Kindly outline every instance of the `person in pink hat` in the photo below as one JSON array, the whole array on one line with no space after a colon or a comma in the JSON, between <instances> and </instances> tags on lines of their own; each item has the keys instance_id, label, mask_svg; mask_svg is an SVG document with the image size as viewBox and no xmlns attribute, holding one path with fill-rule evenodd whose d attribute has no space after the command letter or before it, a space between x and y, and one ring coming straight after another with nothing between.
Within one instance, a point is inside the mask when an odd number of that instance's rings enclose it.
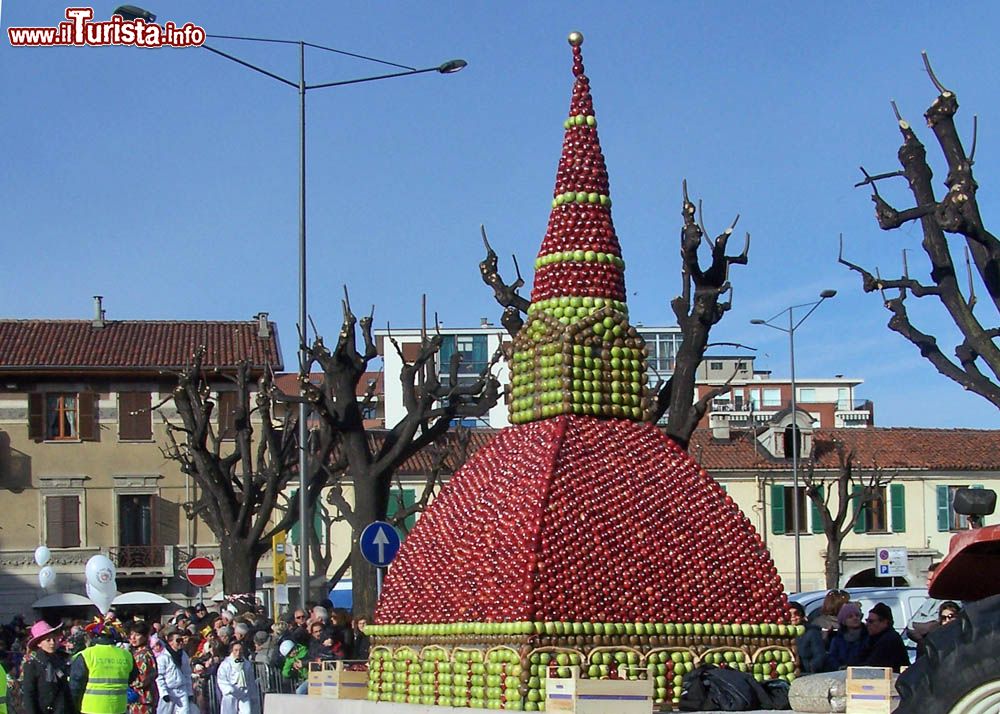
<instances>
[{"instance_id":1,"label":"person in pink hat","mask_svg":"<svg viewBox=\"0 0 1000 714\"><path fill-rule=\"evenodd\" d=\"M73 714L74 710L69 685L69 663L67 657L59 648L61 637L61 625L53 626L41 619L32 626L27 647L30 652L23 666L21 684L24 714Z\"/></svg>"}]
</instances>

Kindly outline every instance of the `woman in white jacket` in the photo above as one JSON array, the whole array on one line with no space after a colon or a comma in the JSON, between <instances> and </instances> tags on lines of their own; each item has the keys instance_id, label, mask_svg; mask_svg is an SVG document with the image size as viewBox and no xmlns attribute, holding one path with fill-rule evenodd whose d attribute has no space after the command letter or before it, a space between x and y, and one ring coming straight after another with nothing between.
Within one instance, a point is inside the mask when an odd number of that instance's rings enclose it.
<instances>
[{"instance_id":1,"label":"woman in white jacket","mask_svg":"<svg viewBox=\"0 0 1000 714\"><path fill-rule=\"evenodd\" d=\"M245 656L243 643L238 641L231 644L229 656L219 664L216 677L217 686L221 695L220 702L220 714L261 714L261 701L252 663Z\"/></svg>"},{"instance_id":2,"label":"woman in white jacket","mask_svg":"<svg viewBox=\"0 0 1000 714\"><path fill-rule=\"evenodd\" d=\"M161 633L160 638L164 645L163 651L156 656L157 672L156 682L159 695L157 714L195 714L191 701L193 695L192 680L192 672L189 655L183 650L187 635L184 632L170 626Z\"/></svg>"}]
</instances>

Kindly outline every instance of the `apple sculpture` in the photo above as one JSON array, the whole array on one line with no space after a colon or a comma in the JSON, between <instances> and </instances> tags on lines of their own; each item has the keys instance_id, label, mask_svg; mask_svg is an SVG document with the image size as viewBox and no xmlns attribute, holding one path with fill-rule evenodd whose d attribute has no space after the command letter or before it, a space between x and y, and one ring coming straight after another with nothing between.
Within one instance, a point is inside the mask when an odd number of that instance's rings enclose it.
<instances>
[{"instance_id":1,"label":"apple sculpture","mask_svg":"<svg viewBox=\"0 0 1000 714\"><path fill-rule=\"evenodd\" d=\"M784 623L787 602L777 570L753 525L718 483L651 421L644 340L629 323L620 246L612 221L609 182L581 51L582 35L570 34L575 80L548 227L538 256L529 315L512 345L510 427L501 431L458 471L412 530L387 576L370 631L374 638L369 671L369 696L371 700L532 711L544 709L544 682L549 675L601 678L653 678L658 702L677 701L683 675L702 662L753 672L758 677L795 677L794 628Z\"/></svg>"}]
</instances>

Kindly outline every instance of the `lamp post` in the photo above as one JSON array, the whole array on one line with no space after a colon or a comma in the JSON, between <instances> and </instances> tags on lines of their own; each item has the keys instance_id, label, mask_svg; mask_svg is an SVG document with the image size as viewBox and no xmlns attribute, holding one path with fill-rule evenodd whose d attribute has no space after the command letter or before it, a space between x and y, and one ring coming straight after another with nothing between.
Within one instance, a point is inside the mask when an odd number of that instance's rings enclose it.
<instances>
[{"instance_id":1,"label":"lamp post","mask_svg":"<svg viewBox=\"0 0 1000 714\"><path fill-rule=\"evenodd\" d=\"M427 73L453 74L464 68L468 63L461 59L454 59L433 67L415 68L308 42L265 38L207 34L211 38L267 43L299 45L299 75L296 82L203 43L202 48L298 90L299 98L299 325L299 360L300 374L306 369L307 273L306 234L306 144L305 101L307 91L363 83ZM305 78L305 47L327 51L381 64L399 70L384 74L353 79L311 84L307 84ZM299 404L299 489L300 607L305 608L309 589L309 527L312 523L307 494L308 478L308 449L307 407L304 401ZM142 19L154 23L156 16L148 10L131 5L117 7L114 13L128 20Z\"/></svg>"},{"instance_id":2,"label":"lamp post","mask_svg":"<svg viewBox=\"0 0 1000 714\"><path fill-rule=\"evenodd\" d=\"M828 289L821 292L817 301L790 306L767 320L757 319L750 320L751 324L766 326L788 334L790 349L790 374L791 388L792 434L793 507L795 591L801 593L801 555L799 497L799 430L797 422L797 404L794 343L795 331L818 307L822 302L837 295L835 290ZM795 308L810 308L807 313L796 322L794 318ZM787 313L789 326L785 327L772 323L778 318Z\"/></svg>"}]
</instances>

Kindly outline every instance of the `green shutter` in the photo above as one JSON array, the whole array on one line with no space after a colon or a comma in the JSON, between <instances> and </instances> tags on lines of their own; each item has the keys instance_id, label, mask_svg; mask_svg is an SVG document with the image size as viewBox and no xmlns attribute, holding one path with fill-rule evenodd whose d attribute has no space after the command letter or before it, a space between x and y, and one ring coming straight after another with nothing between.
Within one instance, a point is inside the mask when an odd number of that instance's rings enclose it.
<instances>
[{"instance_id":1,"label":"green shutter","mask_svg":"<svg viewBox=\"0 0 1000 714\"><path fill-rule=\"evenodd\" d=\"M857 519L855 522L853 529L855 533L862 534L866 532L865 523L865 515L862 504L863 492L863 487L855 484L852 491L854 511L857 515Z\"/></svg>"},{"instance_id":2,"label":"green shutter","mask_svg":"<svg viewBox=\"0 0 1000 714\"><path fill-rule=\"evenodd\" d=\"M810 498L811 507L812 533L821 534L825 532L824 529L822 510ZM825 498L825 488L822 484L817 487L818 494L821 500Z\"/></svg>"},{"instance_id":3,"label":"green shutter","mask_svg":"<svg viewBox=\"0 0 1000 714\"><path fill-rule=\"evenodd\" d=\"M394 492L390 494L387 510L387 520L391 520L398 510L400 492ZM405 488L401 490L403 506L404 510L414 505L416 498L415 490ZM416 520L415 515L410 515L404 521L405 527L401 525L396 528L400 531L401 537L413 529Z\"/></svg>"},{"instance_id":4,"label":"green shutter","mask_svg":"<svg viewBox=\"0 0 1000 714\"><path fill-rule=\"evenodd\" d=\"M312 537L316 540L313 542L325 543L325 535L324 518L327 512L324 505L318 501L313 507L313 515L314 531ZM300 519L289 528L288 534L288 538L293 546L299 546L299 539ZM289 503L298 503L298 490L296 489L290 494Z\"/></svg>"},{"instance_id":5,"label":"green shutter","mask_svg":"<svg viewBox=\"0 0 1000 714\"><path fill-rule=\"evenodd\" d=\"M905 518L905 485L900 483L898 484L890 484L891 518L891 528L894 533L902 533L906 531Z\"/></svg>"},{"instance_id":6,"label":"green shutter","mask_svg":"<svg viewBox=\"0 0 1000 714\"><path fill-rule=\"evenodd\" d=\"M777 534L783 534L786 532L785 521L784 498L784 487L780 485L771 485L771 509L772 533Z\"/></svg>"},{"instance_id":7,"label":"green shutter","mask_svg":"<svg viewBox=\"0 0 1000 714\"><path fill-rule=\"evenodd\" d=\"M950 530L950 518L949 489L947 485L939 485L936 487L937 503L937 528L939 532L946 532Z\"/></svg>"}]
</instances>

